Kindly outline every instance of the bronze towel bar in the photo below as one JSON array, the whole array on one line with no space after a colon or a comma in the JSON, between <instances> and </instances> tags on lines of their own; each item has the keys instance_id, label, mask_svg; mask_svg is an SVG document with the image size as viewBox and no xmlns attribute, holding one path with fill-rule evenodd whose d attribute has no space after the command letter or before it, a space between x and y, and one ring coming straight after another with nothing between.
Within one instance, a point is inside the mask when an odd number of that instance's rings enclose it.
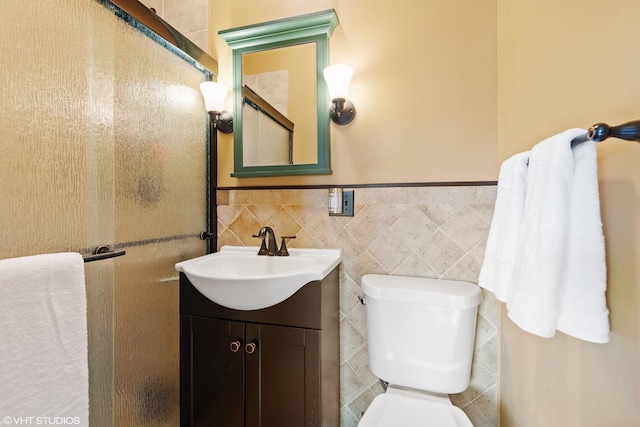
<instances>
[{"instance_id":1,"label":"bronze towel bar","mask_svg":"<svg viewBox=\"0 0 640 427\"><path fill-rule=\"evenodd\" d=\"M640 142L640 120L636 120L616 126L610 126L604 123L598 123L589 128L587 133L584 135L578 136L571 141L571 145L574 146L587 141L601 142L610 137L612 137L626 140Z\"/></svg>"}]
</instances>

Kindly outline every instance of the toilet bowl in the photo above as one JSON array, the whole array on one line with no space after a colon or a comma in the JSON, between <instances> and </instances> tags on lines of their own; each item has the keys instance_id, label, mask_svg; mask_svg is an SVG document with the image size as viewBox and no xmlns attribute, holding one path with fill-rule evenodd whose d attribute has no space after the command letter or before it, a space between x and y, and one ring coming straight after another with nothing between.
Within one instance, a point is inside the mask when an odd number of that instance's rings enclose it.
<instances>
[{"instance_id":1,"label":"toilet bowl","mask_svg":"<svg viewBox=\"0 0 640 427\"><path fill-rule=\"evenodd\" d=\"M372 402L360 421L357 427L404 427L417 426L440 427L474 427L462 409L452 405L447 395L438 397L422 392L402 390L390 385L385 393L377 396Z\"/></svg>"},{"instance_id":2,"label":"toilet bowl","mask_svg":"<svg viewBox=\"0 0 640 427\"><path fill-rule=\"evenodd\" d=\"M368 341L369 365L374 374L390 383L385 393L377 396L366 411L359 423L358 427L409 427L418 426L441 427L474 427L462 409L453 406L447 395L464 391L469 386L477 310L481 297L480 289L477 285L467 282L398 276L366 275L361 279L366 301L365 310Z\"/></svg>"}]
</instances>

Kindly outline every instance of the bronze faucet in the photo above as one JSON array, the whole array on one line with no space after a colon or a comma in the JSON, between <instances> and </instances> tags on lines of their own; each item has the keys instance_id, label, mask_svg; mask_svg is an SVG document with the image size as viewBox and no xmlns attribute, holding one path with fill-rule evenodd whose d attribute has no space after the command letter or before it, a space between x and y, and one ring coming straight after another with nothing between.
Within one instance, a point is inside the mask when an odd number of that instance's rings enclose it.
<instances>
[{"instance_id":1,"label":"bronze faucet","mask_svg":"<svg viewBox=\"0 0 640 427\"><path fill-rule=\"evenodd\" d=\"M253 235L253 237L262 238L262 242L258 255L276 256L278 249L275 237L275 233L271 227L265 226L260 229L257 235ZM267 237L268 239L268 244L264 242Z\"/></svg>"},{"instance_id":2,"label":"bronze faucet","mask_svg":"<svg viewBox=\"0 0 640 427\"><path fill-rule=\"evenodd\" d=\"M253 237L259 238L263 239L257 255L277 256L290 256L285 243L286 239L292 239L296 236L281 236L282 240L281 248L278 248L276 241L275 233L271 227L265 226L260 229L257 235L253 235Z\"/></svg>"}]
</instances>

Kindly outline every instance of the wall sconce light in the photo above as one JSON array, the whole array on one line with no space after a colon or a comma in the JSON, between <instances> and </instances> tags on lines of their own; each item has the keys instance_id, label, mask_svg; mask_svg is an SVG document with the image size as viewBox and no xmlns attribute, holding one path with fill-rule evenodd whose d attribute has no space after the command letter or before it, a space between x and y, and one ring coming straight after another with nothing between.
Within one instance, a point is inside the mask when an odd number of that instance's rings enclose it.
<instances>
[{"instance_id":1,"label":"wall sconce light","mask_svg":"<svg viewBox=\"0 0 640 427\"><path fill-rule=\"evenodd\" d=\"M200 83L200 88L205 102L205 106L209 114L211 122L214 128L225 134L231 133L233 130L233 116L228 112L223 110L224 101L228 92L228 88L221 83L208 81Z\"/></svg>"},{"instance_id":2,"label":"wall sconce light","mask_svg":"<svg viewBox=\"0 0 640 427\"><path fill-rule=\"evenodd\" d=\"M324 69L324 77L327 84L331 101L332 102L330 116L332 121L339 125L345 125L351 122L356 115L355 107L352 102L348 100L348 92L349 84L353 74L353 69L347 65L338 64L332 65Z\"/></svg>"}]
</instances>

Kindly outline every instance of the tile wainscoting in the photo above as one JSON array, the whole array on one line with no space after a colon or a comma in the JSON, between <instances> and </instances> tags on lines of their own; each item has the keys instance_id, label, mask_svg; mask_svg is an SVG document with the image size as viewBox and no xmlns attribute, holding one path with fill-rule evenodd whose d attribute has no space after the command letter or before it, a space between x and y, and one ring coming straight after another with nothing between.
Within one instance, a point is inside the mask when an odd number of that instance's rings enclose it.
<instances>
[{"instance_id":1,"label":"tile wainscoting","mask_svg":"<svg viewBox=\"0 0 640 427\"><path fill-rule=\"evenodd\" d=\"M496 196L496 185L462 186L404 186L355 188L355 217L328 216L327 189L227 189L218 191L218 245L259 246L259 240L252 237L261 227L267 225L273 228L277 235L295 235L296 239L290 241L288 247L341 248L344 260L340 266L341 372L341 427L355 426L374 397L383 391L378 379L368 368L367 347L364 308L359 302L361 276L372 273L464 280L476 283L482 261ZM476 427L497 426L498 404L498 305L492 293L483 291L483 301L479 310L471 385L465 392L451 396L453 403L464 410Z\"/></svg>"}]
</instances>

